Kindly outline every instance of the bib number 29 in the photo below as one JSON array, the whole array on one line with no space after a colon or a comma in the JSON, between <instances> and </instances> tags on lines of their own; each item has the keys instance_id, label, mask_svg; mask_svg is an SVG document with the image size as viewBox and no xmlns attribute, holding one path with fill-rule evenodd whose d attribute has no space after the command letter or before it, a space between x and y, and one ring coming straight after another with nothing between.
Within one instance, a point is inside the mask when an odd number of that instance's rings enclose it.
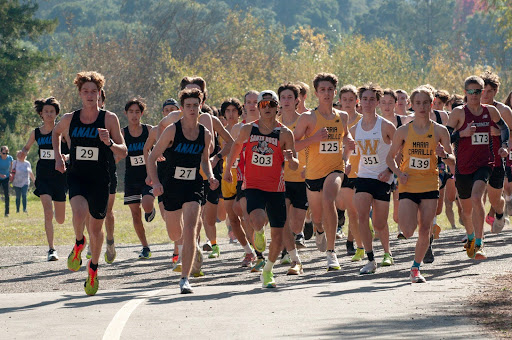
<instances>
[{"instance_id":1,"label":"bib number 29","mask_svg":"<svg viewBox=\"0 0 512 340\"><path fill-rule=\"evenodd\" d=\"M98 161L99 149L96 147L83 147L77 146L76 151L76 160L93 161Z\"/></svg>"}]
</instances>

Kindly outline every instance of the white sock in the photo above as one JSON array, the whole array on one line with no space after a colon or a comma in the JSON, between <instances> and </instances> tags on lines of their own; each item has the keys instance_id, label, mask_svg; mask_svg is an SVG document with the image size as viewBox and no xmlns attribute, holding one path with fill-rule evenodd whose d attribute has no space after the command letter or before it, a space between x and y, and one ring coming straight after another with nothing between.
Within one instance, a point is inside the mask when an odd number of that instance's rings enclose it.
<instances>
[{"instance_id":1,"label":"white sock","mask_svg":"<svg viewBox=\"0 0 512 340\"><path fill-rule=\"evenodd\" d=\"M244 246L243 247L244 251L245 249L246 254L254 254L253 250L249 243L248 243Z\"/></svg>"},{"instance_id":2,"label":"white sock","mask_svg":"<svg viewBox=\"0 0 512 340\"><path fill-rule=\"evenodd\" d=\"M268 260L265 265L263 269L263 271L272 271L274 264L274 262L272 262L269 260Z\"/></svg>"},{"instance_id":3,"label":"white sock","mask_svg":"<svg viewBox=\"0 0 512 340\"><path fill-rule=\"evenodd\" d=\"M506 201L510 201L512 199L512 195L505 195L505 197Z\"/></svg>"},{"instance_id":4,"label":"white sock","mask_svg":"<svg viewBox=\"0 0 512 340\"><path fill-rule=\"evenodd\" d=\"M180 260L181 260L182 254L183 245L178 245L179 259Z\"/></svg>"},{"instance_id":5,"label":"white sock","mask_svg":"<svg viewBox=\"0 0 512 340\"><path fill-rule=\"evenodd\" d=\"M437 220L437 216L435 216L433 220L433 225L436 225Z\"/></svg>"},{"instance_id":6,"label":"white sock","mask_svg":"<svg viewBox=\"0 0 512 340\"><path fill-rule=\"evenodd\" d=\"M291 261L295 261L295 262L299 263L301 262L299 258L297 249L295 248L290 251L289 252L290 257Z\"/></svg>"}]
</instances>

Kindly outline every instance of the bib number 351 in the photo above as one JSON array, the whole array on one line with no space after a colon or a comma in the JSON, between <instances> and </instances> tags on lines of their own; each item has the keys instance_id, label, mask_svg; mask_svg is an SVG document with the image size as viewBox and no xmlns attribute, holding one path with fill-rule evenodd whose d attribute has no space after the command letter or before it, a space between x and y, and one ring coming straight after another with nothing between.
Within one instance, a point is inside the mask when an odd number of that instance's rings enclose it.
<instances>
[{"instance_id":1,"label":"bib number 351","mask_svg":"<svg viewBox=\"0 0 512 340\"><path fill-rule=\"evenodd\" d=\"M270 167L273 165L273 161L272 154L268 155L263 155L254 152L252 156L252 164L258 166Z\"/></svg>"},{"instance_id":2,"label":"bib number 351","mask_svg":"<svg viewBox=\"0 0 512 340\"><path fill-rule=\"evenodd\" d=\"M76 151L76 160L93 161L98 161L99 151L100 150L96 147L83 147L77 146Z\"/></svg>"}]
</instances>

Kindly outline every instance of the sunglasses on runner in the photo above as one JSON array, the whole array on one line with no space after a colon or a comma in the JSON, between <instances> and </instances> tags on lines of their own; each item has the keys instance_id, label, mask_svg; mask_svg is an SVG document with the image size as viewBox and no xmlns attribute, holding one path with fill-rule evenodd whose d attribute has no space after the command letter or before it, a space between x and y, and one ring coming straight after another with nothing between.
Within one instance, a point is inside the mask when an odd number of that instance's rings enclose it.
<instances>
[{"instance_id":1,"label":"sunglasses on runner","mask_svg":"<svg viewBox=\"0 0 512 340\"><path fill-rule=\"evenodd\" d=\"M481 94L483 90L481 89L467 89L466 92L469 95L477 94Z\"/></svg>"},{"instance_id":2,"label":"sunglasses on runner","mask_svg":"<svg viewBox=\"0 0 512 340\"><path fill-rule=\"evenodd\" d=\"M274 101L266 100L258 103L258 107L261 108L266 108L268 107L272 108L276 108L278 105L278 103Z\"/></svg>"}]
</instances>

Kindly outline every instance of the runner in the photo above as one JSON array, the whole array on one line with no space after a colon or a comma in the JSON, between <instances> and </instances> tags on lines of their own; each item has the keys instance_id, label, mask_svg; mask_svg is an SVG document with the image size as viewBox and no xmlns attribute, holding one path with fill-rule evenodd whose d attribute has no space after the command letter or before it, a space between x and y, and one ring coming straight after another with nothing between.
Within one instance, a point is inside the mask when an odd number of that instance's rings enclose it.
<instances>
[{"instance_id":1,"label":"runner","mask_svg":"<svg viewBox=\"0 0 512 340\"><path fill-rule=\"evenodd\" d=\"M483 228L485 213L483 202L483 197L487 183L491 174L491 169L494 164L493 143L490 137L491 122L495 122L501 131L501 146L498 153L501 157L507 157L508 151L509 129L498 111L494 106L481 105L481 95L484 88L484 82L480 77L471 76L465 79L464 87L467 98L467 104L462 107L455 108L450 115L447 126L451 134L451 140L455 145L455 154L457 161L455 169L455 182L463 210L463 219L467 234L467 241L465 246L468 257L478 260L483 260L487 258L483 246Z\"/></svg>"},{"instance_id":2,"label":"runner","mask_svg":"<svg viewBox=\"0 0 512 340\"><path fill-rule=\"evenodd\" d=\"M349 159L350 167L350 171L342 182L342 186L337 198L337 206L347 210L349 220L347 242L346 240L347 254L353 256L351 261L361 261L364 257L364 248L359 231L359 224L357 210L354 204L355 185L359 164L360 156L356 148L351 154ZM348 113L348 128L350 129L358 123L362 116L355 111L356 107L359 102L356 86L352 85L346 85L340 89L339 94L342 110ZM357 250L354 249L354 239L356 242Z\"/></svg>"},{"instance_id":3,"label":"runner","mask_svg":"<svg viewBox=\"0 0 512 340\"><path fill-rule=\"evenodd\" d=\"M408 94L405 90L401 89L397 89L395 92L397 97L397 100L395 110L396 114L400 115L401 116L406 116L411 113L408 110L409 102L409 98Z\"/></svg>"},{"instance_id":4,"label":"runner","mask_svg":"<svg viewBox=\"0 0 512 340\"><path fill-rule=\"evenodd\" d=\"M506 159L502 159L498 153L500 144L500 132L496 125L492 122L491 134L494 158L494 163L487 187L487 193L491 207L489 212L486 217L486 221L490 224L492 233L499 233L509 221L504 215L505 205L505 200L502 195L504 183ZM500 80L498 75L490 71L486 71L480 76L484 81L485 86L482 92L481 101L482 104L494 106L498 111L508 127L512 127L512 112L510 108L502 103L496 101L494 96L499 92ZM508 157L509 162L510 164L510 157Z\"/></svg>"},{"instance_id":5,"label":"runner","mask_svg":"<svg viewBox=\"0 0 512 340\"><path fill-rule=\"evenodd\" d=\"M141 202L142 207L145 212L145 218L146 222L150 222L154 219L156 212L154 205L154 197L150 187L145 182L147 175L146 167L147 159L143 151L144 145L148 137L149 131L153 128L151 125L141 124L141 118L146 108L145 102L138 98L134 98L126 103L125 108L125 114L128 120L128 126L123 128L122 133L125 140L128 151L125 173L124 204L129 206L135 231L142 245L142 250L138 256L141 259L148 259L152 256L142 221L141 210Z\"/></svg>"},{"instance_id":6,"label":"runner","mask_svg":"<svg viewBox=\"0 0 512 340\"><path fill-rule=\"evenodd\" d=\"M448 91L444 90L439 90L435 91L435 96L434 101L432 106L432 110L443 111L447 103L450 98L450 95Z\"/></svg>"},{"instance_id":7,"label":"runner","mask_svg":"<svg viewBox=\"0 0 512 340\"><path fill-rule=\"evenodd\" d=\"M505 196L506 204L506 211L507 215L512 216L512 169L511 171L512 160L510 154L508 160L507 158L506 173L506 181L504 187ZM505 99L504 103L507 107L512 109L512 105L511 101L512 97L512 90Z\"/></svg>"},{"instance_id":8,"label":"runner","mask_svg":"<svg viewBox=\"0 0 512 340\"><path fill-rule=\"evenodd\" d=\"M105 81L103 75L96 72L82 72L77 74L74 83L77 85L83 108L72 113L66 113L55 127L52 134L52 141L55 158L55 168L63 174L66 170L61 151L61 135L70 135L70 166L68 170L67 180L73 217L73 223L76 239L76 243L68 258L68 270L77 271L81 268L81 255L86 243L84 232L85 220L89 213L92 217L89 221L89 232L92 256L87 265L88 277L84 285L85 291L88 295L94 295L98 289L97 268L103 240L103 222L106 216L109 196L110 179L108 158L111 150L117 158L126 158L127 150L120 130L118 118L114 113L100 109L98 105L99 97L99 92L103 87Z\"/></svg>"},{"instance_id":9,"label":"runner","mask_svg":"<svg viewBox=\"0 0 512 340\"><path fill-rule=\"evenodd\" d=\"M257 231L261 231L269 219L271 229L271 242L269 248L269 256L261 274L261 278L264 288L275 288L276 284L272 269L282 248L283 240L283 231L286 220L285 187L283 169L284 163L288 161L288 167L292 170L297 170L299 163L295 153L293 134L289 129L279 123L276 119L279 102L277 95L273 91L267 90L260 93L258 97L258 105L261 118L242 127L227 160L227 165L229 169L234 163L236 158L245 147L245 168L244 181L247 203L247 210L250 216L253 228ZM262 234L257 232L255 236L255 244L260 250L266 241ZM231 172L225 171L224 178L228 183L232 181Z\"/></svg>"},{"instance_id":10,"label":"runner","mask_svg":"<svg viewBox=\"0 0 512 340\"><path fill-rule=\"evenodd\" d=\"M313 81L319 104L317 109L302 114L297 123L294 133L298 151L305 149L306 159L306 168L305 175L308 201L312 214L313 222L316 229L316 244L319 251L326 252L327 270L339 270L340 266L335 251L337 216L335 201L343 181L345 168L350 152L355 148L347 129L348 114L334 109L332 103L335 96L338 79L334 74L320 73L315 76ZM343 144L348 146L343 150Z\"/></svg>"},{"instance_id":11,"label":"runner","mask_svg":"<svg viewBox=\"0 0 512 340\"><path fill-rule=\"evenodd\" d=\"M297 249L305 248L304 237L302 230L308 205L305 180L303 174L305 166L305 157L304 150L298 153L299 166L297 170L293 170L288 167L284 168L285 191L286 201L286 221L283 233L283 245L291 258L291 264L287 274L290 275L299 275L303 273L303 266L298 253ZM278 95L281 106L281 113L280 122L292 131L294 130L300 115L296 110L299 100L300 90L297 85L290 83L285 83L278 88Z\"/></svg>"},{"instance_id":12,"label":"runner","mask_svg":"<svg viewBox=\"0 0 512 340\"><path fill-rule=\"evenodd\" d=\"M406 238L412 237L419 221L418 239L416 243L415 255L410 274L411 283L422 283L426 281L420 273L420 265L430 243L429 240L438 202L439 192L439 179L436 154L451 166L455 165L455 159L451 152L450 135L444 126L436 123L430 119L430 113L434 97L431 91L425 87L420 87L412 92L410 100L415 113L413 121L397 129L389 152L386 158L386 163L398 177L400 182L399 189L399 197L400 201L399 214L400 227ZM401 150L403 157L399 170L395 160L396 156Z\"/></svg>"},{"instance_id":13,"label":"runner","mask_svg":"<svg viewBox=\"0 0 512 340\"><path fill-rule=\"evenodd\" d=\"M55 155L52 145L52 131L55 126L55 121L60 112L60 103L53 97L34 101L34 108L43 121L43 125L32 131L27 142L20 152L27 155L32 145L36 142L38 146L39 159L36 166L35 195L39 197L43 207L44 217L44 223L49 249L47 256L47 261L55 261L59 259L57 252L54 245L54 234L53 221L54 215L57 223L63 224L65 220L65 207L67 187L66 180L66 175L55 170ZM65 154L69 154L68 150L69 136L64 133L61 149Z\"/></svg>"},{"instance_id":14,"label":"runner","mask_svg":"<svg viewBox=\"0 0 512 340\"><path fill-rule=\"evenodd\" d=\"M245 252L245 256L242 262L242 267L250 267L255 260L256 256L252 248L244 230L242 227L240 218L235 212L233 207L237 193L237 174L238 158L230 168L227 167L227 155L224 162L224 173L230 170L233 181L230 183L223 179L221 183L223 199L228 217L229 224L237 240L239 241ZM225 115L227 122L226 128L228 132L232 132L234 127L238 122L239 118L242 114L243 110L241 102L235 98L230 98L221 104L221 115Z\"/></svg>"},{"instance_id":15,"label":"runner","mask_svg":"<svg viewBox=\"0 0 512 340\"><path fill-rule=\"evenodd\" d=\"M354 137L357 149L360 156L358 175L355 185L356 189L354 200L359 219L359 230L368 259L368 263L360 270L360 274L370 274L376 271L377 265L374 257L372 237L369 225L370 215L370 209L372 209L372 219L375 232L379 234L379 238L384 250L384 256L380 266L389 266L394 263L389 244L389 232L387 225L391 187L393 180L392 173L385 163L385 159L389 151L391 142L396 129L391 122L377 115L376 109L383 94L382 90L378 85L370 83L359 88L358 90L363 116L361 120L351 129L351 133Z\"/></svg>"},{"instance_id":16,"label":"runner","mask_svg":"<svg viewBox=\"0 0 512 340\"><path fill-rule=\"evenodd\" d=\"M203 92L197 89L185 89L180 92L179 97L183 118L167 127L162 133L148 159L147 170L153 184L153 193L157 196L163 195L166 226L170 239L176 241L183 237L182 262L182 272L179 285L181 294L187 294L193 292L189 282L189 277L193 269L197 270L202 262L202 258L196 258L196 253L201 254L196 241L196 234L200 211L200 204L203 194L203 181L198 171L201 166L208 178L210 187L214 190L220 183L214 178L209 158L209 147L211 143L212 135L199 121L199 114L203 101ZM156 160L163 155L166 159L159 165L164 167L168 175L161 184L157 173Z\"/></svg>"}]
</instances>

